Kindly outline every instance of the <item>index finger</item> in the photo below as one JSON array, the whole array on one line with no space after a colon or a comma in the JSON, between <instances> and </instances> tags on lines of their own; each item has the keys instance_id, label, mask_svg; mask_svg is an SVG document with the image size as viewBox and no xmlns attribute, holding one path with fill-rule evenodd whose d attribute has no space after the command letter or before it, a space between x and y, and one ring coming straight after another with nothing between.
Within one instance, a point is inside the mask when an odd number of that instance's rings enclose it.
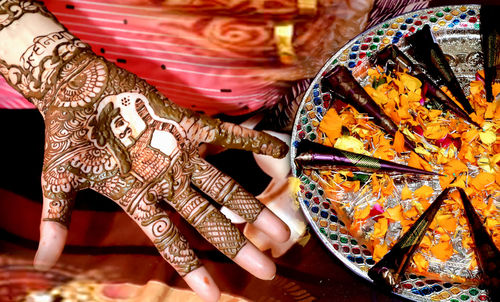
<instances>
[{"instance_id":1,"label":"index finger","mask_svg":"<svg viewBox=\"0 0 500 302\"><path fill-rule=\"evenodd\" d=\"M279 139L266 133L246 128L232 123L224 122L218 119L211 118L207 116L201 115L194 113L196 115L186 116L180 121L180 125L185 129L188 137L194 141L216 144L226 148L246 150L251 151L255 153L269 155L278 158L284 157L288 151L288 145Z\"/></svg>"}]
</instances>

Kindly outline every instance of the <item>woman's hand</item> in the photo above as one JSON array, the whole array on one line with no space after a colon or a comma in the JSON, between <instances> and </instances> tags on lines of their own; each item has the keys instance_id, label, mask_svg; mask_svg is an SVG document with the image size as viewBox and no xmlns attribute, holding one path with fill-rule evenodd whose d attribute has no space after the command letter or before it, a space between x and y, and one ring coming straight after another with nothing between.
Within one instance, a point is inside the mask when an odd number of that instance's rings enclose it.
<instances>
[{"instance_id":1,"label":"woman's hand","mask_svg":"<svg viewBox=\"0 0 500 302\"><path fill-rule=\"evenodd\" d=\"M287 152L286 144L269 135L207 117L177 106L160 94L151 85L93 53L87 45L69 33L39 4L28 1L5 1L0 4L0 63L0 72L10 84L36 105L44 117L46 128L44 163L42 175L43 207L40 242L34 265L40 268L50 267L56 262L64 246L74 198L79 190L90 188L110 198L123 208L153 242L161 254L184 278L191 288L206 300L217 300L219 293L217 287L184 238L170 220L162 205L168 204L176 210L210 242L222 252L251 273L262 279L272 279L275 273L275 265L248 241L213 205L197 191L202 192L213 201L227 207L278 241L286 241L290 235L286 226L242 187L200 157L197 150L200 143L214 143L226 148L238 148L282 158Z\"/></svg>"}]
</instances>

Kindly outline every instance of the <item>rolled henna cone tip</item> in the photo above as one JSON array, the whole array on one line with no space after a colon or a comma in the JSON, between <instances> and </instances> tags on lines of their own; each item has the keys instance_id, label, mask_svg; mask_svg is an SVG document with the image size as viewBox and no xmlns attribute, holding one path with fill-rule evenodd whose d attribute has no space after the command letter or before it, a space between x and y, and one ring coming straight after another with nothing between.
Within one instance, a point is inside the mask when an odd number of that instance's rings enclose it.
<instances>
[{"instance_id":1,"label":"rolled henna cone tip","mask_svg":"<svg viewBox=\"0 0 500 302\"><path fill-rule=\"evenodd\" d=\"M425 74L417 70L416 66L412 62L396 45L389 45L381 50L374 56L370 57L370 61L373 65L377 65L383 67L390 61L394 61L396 64L399 70L404 71L406 68L409 72L409 74L419 79L422 83L423 89L426 85L426 90L428 94L437 99L450 110L458 116L464 119L471 124L480 128L478 124L471 119L467 112L460 107L450 98Z\"/></svg>"},{"instance_id":2,"label":"rolled henna cone tip","mask_svg":"<svg viewBox=\"0 0 500 302\"><path fill-rule=\"evenodd\" d=\"M492 88L492 84L499 75L497 68L500 64L500 23L497 19L500 14L500 6L496 5L486 5L482 4L480 9L481 21L480 33L484 59L485 84L486 98L488 102L492 102L494 98Z\"/></svg>"},{"instance_id":3,"label":"rolled henna cone tip","mask_svg":"<svg viewBox=\"0 0 500 302\"><path fill-rule=\"evenodd\" d=\"M427 23L423 28L410 36L406 38L410 45L410 50L415 58L426 66L426 71L431 73L436 77L440 78L469 114L474 112L474 110L467 99L458 81L445 56L439 45L435 42L429 25Z\"/></svg>"},{"instance_id":4,"label":"rolled henna cone tip","mask_svg":"<svg viewBox=\"0 0 500 302\"><path fill-rule=\"evenodd\" d=\"M464 209L465 214L470 230L475 247L475 252L477 256L479 266L483 274L483 280L489 292L492 301L500 301L500 290L498 286L500 283L500 252L489 233L484 226L482 220L479 216L464 190L461 188L456 188L460 195Z\"/></svg>"},{"instance_id":5,"label":"rolled henna cone tip","mask_svg":"<svg viewBox=\"0 0 500 302\"><path fill-rule=\"evenodd\" d=\"M367 114L373 118L373 122L384 129L389 135L394 136L398 129L397 125L392 121L390 117L386 115L380 107L368 94L352 75L350 71L343 65L337 65L326 75L324 77L321 82L323 87L336 94L340 95L348 103L359 111ZM404 144L406 148L413 151L417 146L403 134L404 140Z\"/></svg>"},{"instance_id":6,"label":"rolled henna cone tip","mask_svg":"<svg viewBox=\"0 0 500 302\"><path fill-rule=\"evenodd\" d=\"M386 288L392 288L397 285L401 276L405 271L411 259L414 252L418 247L424 236L429 226L432 222L437 212L448 195L450 188L445 188L441 193L424 212L410 228L396 243L386 255L371 268L368 270L368 276L376 283Z\"/></svg>"},{"instance_id":7,"label":"rolled henna cone tip","mask_svg":"<svg viewBox=\"0 0 500 302\"><path fill-rule=\"evenodd\" d=\"M297 149L297 155L295 159L295 163L300 170L305 168L322 169L351 169L355 171L366 172L378 172L382 173L386 172L390 173L415 174L437 176L440 174L431 171L427 171L388 161L357 153L342 150L332 147L326 146L306 140L302 140Z\"/></svg>"}]
</instances>

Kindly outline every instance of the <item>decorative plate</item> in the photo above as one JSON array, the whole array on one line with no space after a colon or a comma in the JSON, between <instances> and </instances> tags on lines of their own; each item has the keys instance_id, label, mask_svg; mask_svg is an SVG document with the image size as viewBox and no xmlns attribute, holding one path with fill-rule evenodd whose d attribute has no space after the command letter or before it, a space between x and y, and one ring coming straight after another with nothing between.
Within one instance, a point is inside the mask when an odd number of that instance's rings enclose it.
<instances>
[{"instance_id":1,"label":"decorative plate","mask_svg":"<svg viewBox=\"0 0 500 302\"><path fill-rule=\"evenodd\" d=\"M321 77L338 64L348 67L359 82L364 86L367 79L366 71L370 66L368 59L378 50L389 44L396 44L403 52L408 48L404 43L404 37L429 24L436 39L446 55L458 79L465 88L474 77L476 72L482 65L482 54L479 31L479 5L468 5L466 6L450 6L424 9L399 16L369 29L348 43L330 58L312 82L301 103L294 124L291 153L293 174L300 179L300 189L298 193L299 203L312 228L329 250L351 270L360 276L371 281L366 272L376 263L372 257L372 252L356 238L350 235L345 224L327 199L315 173L297 175L297 170L293 160L296 155L298 143L304 139L315 141L318 137L317 128L328 108L328 104L332 99L329 93L321 92ZM404 277L395 293L406 298L418 301L488 301L487 291L481 286L441 280L409 273Z\"/></svg>"}]
</instances>

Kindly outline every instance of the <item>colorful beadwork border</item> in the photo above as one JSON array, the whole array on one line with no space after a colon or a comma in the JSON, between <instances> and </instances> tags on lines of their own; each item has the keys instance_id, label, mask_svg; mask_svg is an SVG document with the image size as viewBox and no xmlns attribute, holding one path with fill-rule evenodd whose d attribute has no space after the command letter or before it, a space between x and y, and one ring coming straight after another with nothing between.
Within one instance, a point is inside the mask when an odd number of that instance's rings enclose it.
<instances>
[{"instance_id":1,"label":"colorful beadwork border","mask_svg":"<svg viewBox=\"0 0 500 302\"><path fill-rule=\"evenodd\" d=\"M332 99L330 93L322 93L319 82L322 76L336 65L341 64L349 68L358 79L368 66L368 59L378 50L389 44L397 44L402 46L403 38L411 34L428 23L434 32L439 33L454 30L469 30L475 32L479 38L480 17L479 15L480 5L458 5L431 8L411 12L384 22L369 29L352 40L336 53L323 67L313 81L305 94L295 120L292 136L292 143L291 154L293 175L297 177L297 171L293 161L299 141L303 139L315 140L317 136L316 130ZM300 176L300 190L298 194L299 203L311 226L329 250L349 268L359 276L371 281L367 274L368 269L375 263L370 252L367 247L358 243L357 239L350 235L335 211L323 197L324 193L318 185L317 175L313 174ZM418 301L447 301L451 302L470 301L488 301L487 293L482 286L454 283L431 279L413 274L407 274L400 285L397 295Z\"/></svg>"}]
</instances>

